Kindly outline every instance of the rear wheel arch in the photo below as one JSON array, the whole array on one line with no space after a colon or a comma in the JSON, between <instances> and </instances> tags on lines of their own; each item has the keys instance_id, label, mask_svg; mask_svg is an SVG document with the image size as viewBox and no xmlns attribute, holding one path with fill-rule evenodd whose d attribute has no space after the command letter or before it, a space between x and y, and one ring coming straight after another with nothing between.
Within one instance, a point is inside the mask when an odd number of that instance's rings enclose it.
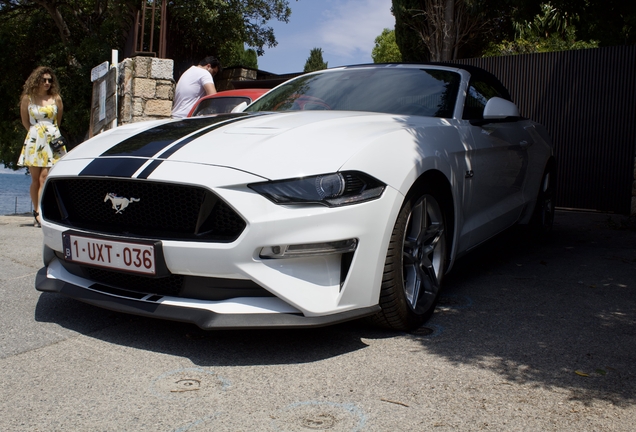
<instances>
[{"instance_id":1,"label":"rear wheel arch","mask_svg":"<svg viewBox=\"0 0 636 432\"><path fill-rule=\"evenodd\" d=\"M543 237L551 232L554 218L555 206L556 182L557 170L555 157L550 157L542 174L535 204L529 224L531 230L535 232L538 236Z\"/></svg>"},{"instance_id":2,"label":"rear wheel arch","mask_svg":"<svg viewBox=\"0 0 636 432\"><path fill-rule=\"evenodd\" d=\"M550 156L550 157L546 163L545 167L544 172L548 170L548 169L552 169L552 171L556 173L556 160L554 156Z\"/></svg>"}]
</instances>

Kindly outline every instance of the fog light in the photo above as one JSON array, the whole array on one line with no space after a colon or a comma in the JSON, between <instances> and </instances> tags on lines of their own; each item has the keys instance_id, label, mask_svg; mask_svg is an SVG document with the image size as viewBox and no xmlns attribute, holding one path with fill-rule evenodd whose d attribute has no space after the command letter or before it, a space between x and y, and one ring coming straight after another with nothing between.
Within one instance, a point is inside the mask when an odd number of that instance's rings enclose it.
<instances>
[{"instance_id":1,"label":"fog light","mask_svg":"<svg viewBox=\"0 0 636 432\"><path fill-rule=\"evenodd\" d=\"M354 252L357 246L358 239L349 239L346 240L331 242L291 245L280 245L263 247L258 255L262 258L285 258L339 254Z\"/></svg>"}]
</instances>

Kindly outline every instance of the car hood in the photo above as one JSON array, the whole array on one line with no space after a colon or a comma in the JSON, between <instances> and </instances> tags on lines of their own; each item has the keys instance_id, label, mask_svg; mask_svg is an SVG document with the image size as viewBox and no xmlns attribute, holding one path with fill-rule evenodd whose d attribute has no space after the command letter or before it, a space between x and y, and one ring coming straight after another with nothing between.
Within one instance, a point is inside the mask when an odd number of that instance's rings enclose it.
<instances>
[{"instance_id":1,"label":"car hood","mask_svg":"<svg viewBox=\"0 0 636 432\"><path fill-rule=\"evenodd\" d=\"M107 175L121 177L137 175L143 170L146 178L152 178L152 168L169 161L211 165L235 169L269 179L279 179L318 174L337 171L350 158L372 142L390 133L405 129L406 119L400 116L372 113L332 111L302 111L300 112L274 113L234 114L176 120L144 122L123 126L104 133L82 144L67 154L61 161L72 162L81 167L83 175ZM420 118L420 122L429 120L433 124L439 124L439 119Z\"/></svg>"}]
</instances>

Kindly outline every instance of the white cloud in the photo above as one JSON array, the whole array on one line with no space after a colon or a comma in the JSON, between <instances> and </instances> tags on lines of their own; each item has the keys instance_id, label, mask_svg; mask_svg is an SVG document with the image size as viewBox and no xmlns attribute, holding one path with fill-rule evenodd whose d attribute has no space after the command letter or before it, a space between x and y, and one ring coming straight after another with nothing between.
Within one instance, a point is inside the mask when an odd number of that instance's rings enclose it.
<instances>
[{"instance_id":1,"label":"white cloud","mask_svg":"<svg viewBox=\"0 0 636 432\"><path fill-rule=\"evenodd\" d=\"M297 2L289 0L292 12L289 24L274 22L270 23L274 29L279 46L265 50L265 55L259 58L259 67L264 70L276 73L285 73L301 71L312 48L323 48L323 58L330 67L349 64L368 63L372 61L371 56L375 38L381 34L384 28L394 28L395 20L390 11L392 0L301 0Z\"/></svg>"},{"instance_id":2,"label":"white cloud","mask_svg":"<svg viewBox=\"0 0 636 432\"><path fill-rule=\"evenodd\" d=\"M381 34L384 28L394 28L395 22L394 18L390 11L391 0L350 0L343 2L329 2L330 7L324 13L317 31L322 42L323 52L346 58L350 58L362 54L370 54L374 46L375 38Z\"/></svg>"}]
</instances>

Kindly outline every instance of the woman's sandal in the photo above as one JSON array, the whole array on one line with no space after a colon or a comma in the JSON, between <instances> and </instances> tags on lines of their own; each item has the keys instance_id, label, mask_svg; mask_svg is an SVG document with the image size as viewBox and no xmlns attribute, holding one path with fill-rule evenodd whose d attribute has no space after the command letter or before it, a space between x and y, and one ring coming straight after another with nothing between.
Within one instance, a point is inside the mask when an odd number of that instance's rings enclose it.
<instances>
[{"instance_id":1,"label":"woman's sandal","mask_svg":"<svg viewBox=\"0 0 636 432\"><path fill-rule=\"evenodd\" d=\"M34 222L34 227L36 227L41 228L41 224L38 219L39 215L39 214L37 211L33 210Z\"/></svg>"}]
</instances>

